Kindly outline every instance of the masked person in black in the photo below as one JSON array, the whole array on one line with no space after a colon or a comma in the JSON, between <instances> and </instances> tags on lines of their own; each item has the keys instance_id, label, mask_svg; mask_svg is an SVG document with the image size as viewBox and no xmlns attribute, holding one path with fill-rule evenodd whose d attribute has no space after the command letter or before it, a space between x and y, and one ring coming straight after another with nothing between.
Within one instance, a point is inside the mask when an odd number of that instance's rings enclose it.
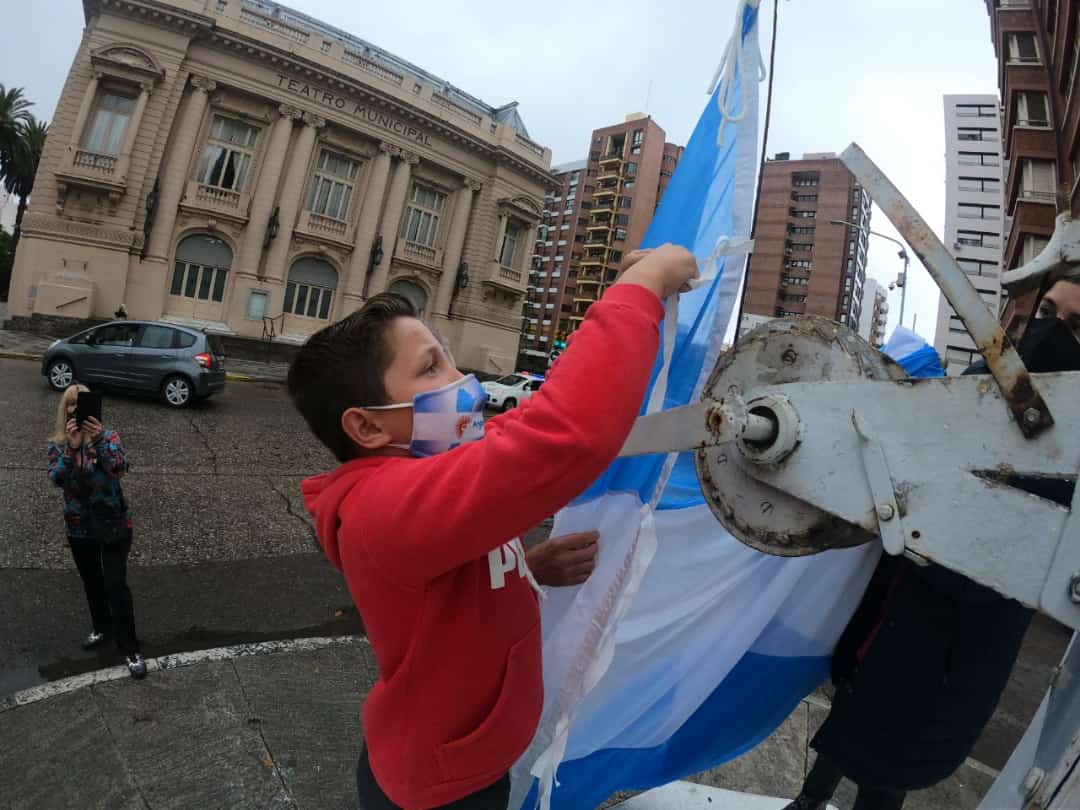
<instances>
[{"instance_id":1,"label":"masked person in black","mask_svg":"<svg viewBox=\"0 0 1080 810\"><path fill-rule=\"evenodd\" d=\"M854 810L900 810L908 791L927 788L947 778L965 761L990 717L1007 682L1032 615L1029 609L934 563L921 567L903 557L883 556L860 605L834 650L831 675L836 688L831 711L811 743L818 755L799 795L785 810L822 810L844 776L859 786ZM1080 283L1060 280L1046 293L1017 348L1028 369L1036 373L1080 370ZM1073 498L1074 482L1016 478L1008 484L1068 506ZM969 368L964 374L989 373L982 361Z\"/></svg>"}]
</instances>

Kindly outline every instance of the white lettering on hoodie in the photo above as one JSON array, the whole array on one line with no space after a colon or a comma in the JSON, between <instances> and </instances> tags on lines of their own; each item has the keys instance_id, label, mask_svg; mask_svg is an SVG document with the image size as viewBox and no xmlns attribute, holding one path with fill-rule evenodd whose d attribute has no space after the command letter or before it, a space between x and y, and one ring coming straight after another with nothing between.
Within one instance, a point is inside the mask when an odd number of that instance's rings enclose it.
<instances>
[{"instance_id":1,"label":"white lettering on hoodie","mask_svg":"<svg viewBox=\"0 0 1080 810\"><path fill-rule=\"evenodd\" d=\"M506 583L505 575L516 569L519 576L524 577L529 577L524 549L519 538L515 538L488 553L489 570L492 590L504 588Z\"/></svg>"}]
</instances>

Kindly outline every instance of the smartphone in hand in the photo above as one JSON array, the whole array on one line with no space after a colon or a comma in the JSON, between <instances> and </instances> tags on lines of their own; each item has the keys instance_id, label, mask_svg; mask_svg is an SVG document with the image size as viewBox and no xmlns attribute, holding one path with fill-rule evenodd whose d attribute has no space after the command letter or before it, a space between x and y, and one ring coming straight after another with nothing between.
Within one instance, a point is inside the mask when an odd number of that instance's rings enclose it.
<instances>
[{"instance_id":1,"label":"smartphone in hand","mask_svg":"<svg viewBox=\"0 0 1080 810\"><path fill-rule=\"evenodd\" d=\"M77 426L81 429L85 421L89 418L94 418L101 422L102 420L102 398L100 393L94 392L79 392L77 396L77 400L75 417Z\"/></svg>"}]
</instances>

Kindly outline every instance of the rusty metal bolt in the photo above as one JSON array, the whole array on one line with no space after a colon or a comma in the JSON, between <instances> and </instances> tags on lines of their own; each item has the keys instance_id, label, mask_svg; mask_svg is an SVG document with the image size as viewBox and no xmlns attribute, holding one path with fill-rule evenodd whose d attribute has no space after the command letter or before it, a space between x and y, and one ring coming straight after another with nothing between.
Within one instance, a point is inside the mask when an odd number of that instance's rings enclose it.
<instances>
[{"instance_id":1,"label":"rusty metal bolt","mask_svg":"<svg viewBox=\"0 0 1080 810\"><path fill-rule=\"evenodd\" d=\"M895 511L892 505L885 503L887 504L882 504L877 507L877 515L881 521L889 521L894 517Z\"/></svg>"},{"instance_id":2,"label":"rusty metal bolt","mask_svg":"<svg viewBox=\"0 0 1080 810\"><path fill-rule=\"evenodd\" d=\"M1069 592L1070 597L1073 602L1080 604L1080 572L1075 572L1072 576L1070 581Z\"/></svg>"},{"instance_id":3,"label":"rusty metal bolt","mask_svg":"<svg viewBox=\"0 0 1080 810\"><path fill-rule=\"evenodd\" d=\"M725 416L722 406L717 406L709 409L706 419L706 425L708 430L713 433L719 433L723 427Z\"/></svg>"},{"instance_id":4,"label":"rusty metal bolt","mask_svg":"<svg viewBox=\"0 0 1080 810\"><path fill-rule=\"evenodd\" d=\"M798 354L794 349L789 347L789 348L785 350L781 356L783 362L788 365L792 365L798 360Z\"/></svg>"},{"instance_id":5,"label":"rusty metal bolt","mask_svg":"<svg viewBox=\"0 0 1080 810\"><path fill-rule=\"evenodd\" d=\"M1024 422L1030 426L1034 426L1039 423L1041 416L1040 411L1035 408L1029 408L1024 411L1023 416Z\"/></svg>"}]
</instances>

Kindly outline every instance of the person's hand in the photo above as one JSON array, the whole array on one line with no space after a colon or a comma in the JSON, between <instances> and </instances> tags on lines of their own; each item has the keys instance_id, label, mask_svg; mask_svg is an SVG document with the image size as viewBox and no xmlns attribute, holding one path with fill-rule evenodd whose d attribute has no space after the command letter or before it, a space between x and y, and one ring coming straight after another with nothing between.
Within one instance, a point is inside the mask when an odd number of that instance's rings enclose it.
<instances>
[{"instance_id":1,"label":"person's hand","mask_svg":"<svg viewBox=\"0 0 1080 810\"><path fill-rule=\"evenodd\" d=\"M93 417L88 417L84 423L83 430L87 435L91 443L96 443L101 437L105 428L100 421Z\"/></svg>"},{"instance_id":2,"label":"person's hand","mask_svg":"<svg viewBox=\"0 0 1080 810\"><path fill-rule=\"evenodd\" d=\"M674 294L690 290L689 282L699 276L697 263L692 253L683 247L671 244L667 244L655 249L633 251L624 258L624 271L615 283L633 283L651 290L661 299L665 299Z\"/></svg>"},{"instance_id":3,"label":"person's hand","mask_svg":"<svg viewBox=\"0 0 1080 810\"><path fill-rule=\"evenodd\" d=\"M598 532L590 531L551 538L529 549L526 554L526 562L537 581L542 585L558 587L583 584L595 568L597 549Z\"/></svg>"},{"instance_id":4,"label":"person's hand","mask_svg":"<svg viewBox=\"0 0 1080 810\"><path fill-rule=\"evenodd\" d=\"M77 422L74 418L69 418L66 423L66 427L68 446L72 448L77 448L82 446L83 440L83 436Z\"/></svg>"}]
</instances>

